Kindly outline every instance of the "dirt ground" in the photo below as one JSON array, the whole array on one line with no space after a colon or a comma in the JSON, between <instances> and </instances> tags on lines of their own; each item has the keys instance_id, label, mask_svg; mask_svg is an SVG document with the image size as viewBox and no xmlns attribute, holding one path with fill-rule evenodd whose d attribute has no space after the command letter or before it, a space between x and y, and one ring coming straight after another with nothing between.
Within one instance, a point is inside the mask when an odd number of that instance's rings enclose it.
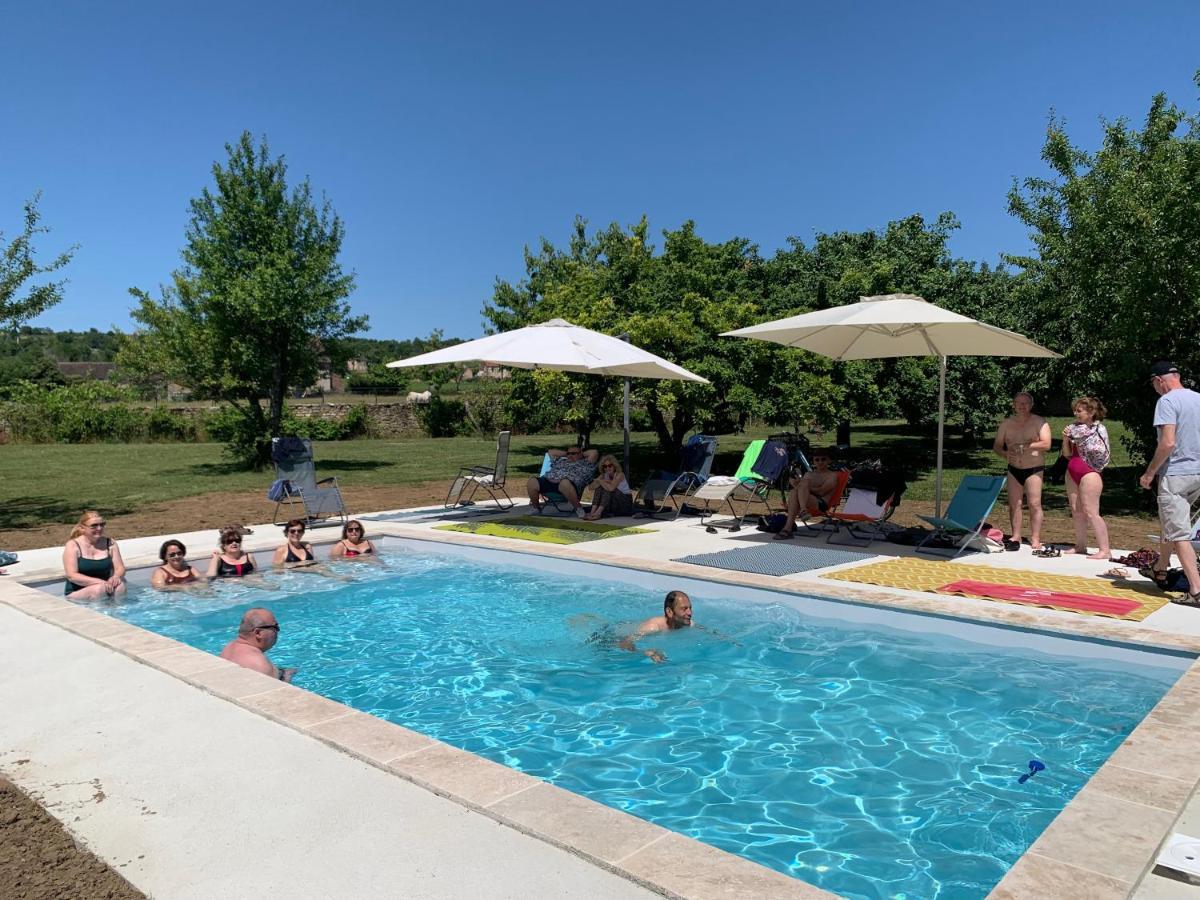
<instances>
[{"instance_id":1,"label":"dirt ground","mask_svg":"<svg viewBox=\"0 0 1200 900\"><path fill-rule=\"evenodd\" d=\"M259 490L240 492L215 493L185 498L174 502L154 504L129 514L108 517L108 533L118 539L143 535L182 533L234 523L254 523L268 520L275 508ZM343 492L348 508L364 512L434 504L444 500L447 482L440 480L428 483L380 487L344 488ZM16 530L0 530L0 549L16 551L64 544L70 529L70 525L54 524ZM1153 545L1147 536L1157 531L1157 521L1132 517L1106 517L1113 547L1132 550ZM1062 544L1073 543L1072 523L1066 509L1047 509L1043 541ZM917 514L933 515L933 502L904 500L892 520L901 525L920 525ZM1002 498L990 518L991 523L1007 532L1009 528L1007 508ZM193 556L210 548L189 548ZM1028 521L1024 535L1028 537Z\"/></svg>"},{"instance_id":2,"label":"dirt ground","mask_svg":"<svg viewBox=\"0 0 1200 900\"><path fill-rule=\"evenodd\" d=\"M136 900L145 896L91 853L77 846L73 838L58 821L4 778L0 776L0 895L7 900L62 900L66 898L86 898L100 900Z\"/></svg>"}]
</instances>

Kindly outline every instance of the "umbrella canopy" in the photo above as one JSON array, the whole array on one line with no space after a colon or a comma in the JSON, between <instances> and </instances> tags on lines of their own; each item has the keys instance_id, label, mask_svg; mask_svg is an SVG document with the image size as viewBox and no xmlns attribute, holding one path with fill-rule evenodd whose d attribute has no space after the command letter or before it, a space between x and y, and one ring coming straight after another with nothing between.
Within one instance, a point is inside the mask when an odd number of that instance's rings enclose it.
<instances>
[{"instance_id":1,"label":"umbrella canopy","mask_svg":"<svg viewBox=\"0 0 1200 900\"><path fill-rule=\"evenodd\" d=\"M830 308L727 332L726 336L754 338L807 350L839 360L854 360L909 356L1012 356L1053 358L1060 355L1020 335L944 309L913 295L895 294L860 298L859 303Z\"/></svg>"},{"instance_id":2,"label":"umbrella canopy","mask_svg":"<svg viewBox=\"0 0 1200 900\"><path fill-rule=\"evenodd\" d=\"M860 298L859 303L816 311L728 332L723 335L757 339L803 349L839 360L854 360L911 356L940 356L938 436L936 484L936 514L940 516L943 448L946 358L950 356L1009 356L1055 358L1058 354L1020 335L941 308L914 295L893 294Z\"/></svg>"},{"instance_id":3,"label":"umbrella canopy","mask_svg":"<svg viewBox=\"0 0 1200 900\"><path fill-rule=\"evenodd\" d=\"M388 363L387 367L407 367L478 361L514 368L537 369L579 373L708 383L706 379L618 338L596 332L558 318L547 322L489 336L413 357Z\"/></svg>"},{"instance_id":4,"label":"umbrella canopy","mask_svg":"<svg viewBox=\"0 0 1200 900\"><path fill-rule=\"evenodd\" d=\"M706 379L623 340L578 326L561 319L555 319L547 322L488 336L410 358L387 363L387 367L410 367L479 361L500 366L625 377L624 406L624 468L629 471L629 377L709 383Z\"/></svg>"}]
</instances>

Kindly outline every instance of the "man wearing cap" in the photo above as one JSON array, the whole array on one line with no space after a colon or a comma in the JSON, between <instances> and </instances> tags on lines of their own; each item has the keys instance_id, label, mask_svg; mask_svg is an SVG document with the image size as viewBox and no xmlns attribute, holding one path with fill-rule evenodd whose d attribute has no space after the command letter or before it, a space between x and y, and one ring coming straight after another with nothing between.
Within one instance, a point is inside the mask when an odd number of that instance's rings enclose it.
<instances>
[{"instance_id":1,"label":"man wearing cap","mask_svg":"<svg viewBox=\"0 0 1200 900\"><path fill-rule=\"evenodd\" d=\"M1200 578L1195 551L1191 543L1191 507L1200 497L1200 395L1182 386L1179 369L1170 361L1158 361L1150 368L1151 382L1159 397L1155 410L1153 423L1159 431L1155 452L1140 480L1141 487L1149 489L1156 474L1160 474L1157 498L1163 542L1172 542L1189 584L1189 591L1182 597L1172 602L1200 608ZM1166 561L1160 560L1158 568L1165 569Z\"/></svg>"}]
</instances>

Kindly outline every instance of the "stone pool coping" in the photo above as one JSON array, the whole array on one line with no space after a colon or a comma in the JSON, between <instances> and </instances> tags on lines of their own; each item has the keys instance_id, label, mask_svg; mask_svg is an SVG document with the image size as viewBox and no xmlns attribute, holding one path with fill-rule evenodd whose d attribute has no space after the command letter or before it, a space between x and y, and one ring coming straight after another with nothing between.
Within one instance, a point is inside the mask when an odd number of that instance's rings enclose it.
<instances>
[{"instance_id":1,"label":"stone pool coping","mask_svg":"<svg viewBox=\"0 0 1200 900\"><path fill-rule=\"evenodd\" d=\"M830 897L819 888L404 728L239 667L211 655L22 584L0 582L0 602L153 667L532 836L537 837L664 895L679 897ZM1127 897L1153 868L1156 854L1200 782L1200 756L1190 751L1190 738L1200 726L1200 662L1193 664L1008 872L991 897ZM431 530L429 524L371 521L372 533L397 538L490 548L534 557L548 556L786 593L816 595L832 600L1159 649L1200 653L1200 636L1179 635L1095 617L1051 618L1034 609L793 580L606 553L598 545L534 545L481 535ZM20 581L38 582L61 574L45 567L22 574ZM129 569L159 562L152 554L125 554ZM252 552L275 547L280 539L264 535L246 543ZM314 544L327 542L314 533Z\"/></svg>"}]
</instances>

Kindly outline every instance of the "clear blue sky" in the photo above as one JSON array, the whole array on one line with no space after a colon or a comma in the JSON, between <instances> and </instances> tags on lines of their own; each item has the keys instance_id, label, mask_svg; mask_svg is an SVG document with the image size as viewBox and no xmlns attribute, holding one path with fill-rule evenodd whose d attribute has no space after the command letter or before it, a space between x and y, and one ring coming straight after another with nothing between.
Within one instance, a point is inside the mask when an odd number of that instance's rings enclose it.
<instances>
[{"instance_id":1,"label":"clear blue sky","mask_svg":"<svg viewBox=\"0 0 1200 900\"><path fill-rule=\"evenodd\" d=\"M768 256L792 234L808 241L819 231L876 228L905 215L953 210L964 225L953 242L956 255L987 261L1028 246L1023 228L1007 215L1005 194L1013 178L1043 173L1039 151L1050 109L1065 117L1074 140L1095 147L1100 117L1142 119L1153 94L1162 90L1186 109L1198 106L1191 75L1200 65L1200 3L862 3L544 2L330 3L326 2L90 3L56 2L8 4L0 38L0 229L10 236L19 226L21 201L41 189L43 217L55 231L41 243L46 258L68 243L80 243L63 303L34 323L57 328L130 327L128 287L156 288L178 264L190 198L211 182L210 167L243 129L266 135L296 181L307 175L346 223L343 265L358 275L352 306L371 316L371 337L407 338L441 327L449 336L481 335L480 309L497 276L514 281L523 274L522 249L544 236L561 246L577 213L597 225L648 217L654 234L692 218L706 240L748 236Z\"/></svg>"}]
</instances>

